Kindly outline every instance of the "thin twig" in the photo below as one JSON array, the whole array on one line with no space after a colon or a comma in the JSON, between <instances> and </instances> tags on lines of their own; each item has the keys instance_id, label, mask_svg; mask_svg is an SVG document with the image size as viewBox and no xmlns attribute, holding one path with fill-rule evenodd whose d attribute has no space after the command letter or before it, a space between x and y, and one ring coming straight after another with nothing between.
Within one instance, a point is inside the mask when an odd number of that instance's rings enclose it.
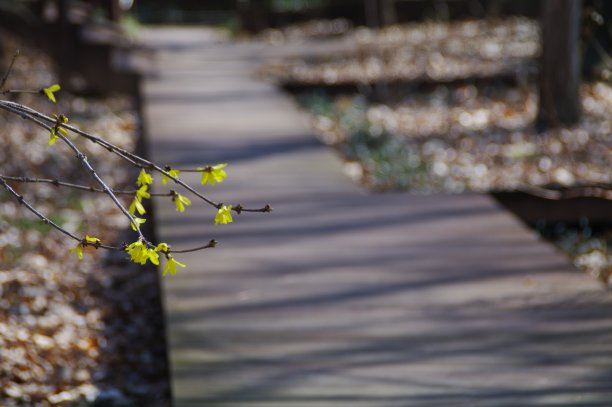
<instances>
[{"instance_id":1,"label":"thin twig","mask_svg":"<svg viewBox=\"0 0 612 407\"><path fill-rule=\"evenodd\" d=\"M218 243L216 240L212 239L206 245L190 249L180 250L169 250L168 253L187 253L215 247Z\"/></svg>"},{"instance_id":2,"label":"thin twig","mask_svg":"<svg viewBox=\"0 0 612 407\"><path fill-rule=\"evenodd\" d=\"M19 49L17 49L14 54L10 64L0 84L0 89L3 89L6 82L12 70L14 64L16 60L20 53Z\"/></svg>"},{"instance_id":3,"label":"thin twig","mask_svg":"<svg viewBox=\"0 0 612 407\"><path fill-rule=\"evenodd\" d=\"M25 93L36 94L40 93L39 91L29 90L12 89L8 89L8 90L1 91L0 94L21 94Z\"/></svg>"},{"instance_id":4,"label":"thin twig","mask_svg":"<svg viewBox=\"0 0 612 407\"><path fill-rule=\"evenodd\" d=\"M33 213L46 224L48 224L57 230L84 245L89 245L106 249L113 250L124 250L123 247L110 246L97 243L96 244L87 242L85 239L80 239L80 238L59 225L44 215L36 209L29 203L18 193L11 187L10 187L2 177L0 177L0 184L12 195L17 199L19 203L23 205L29 210Z\"/></svg>"},{"instance_id":5,"label":"thin twig","mask_svg":"<svg viewBox=\"0 0 612 407\"><path fill-rule=\"evenodd\" d=\"M131 222L139 236L146 244L153 246L145 237L140 229L139 224L135 221L134 217L123 205L115 195L110 188L101 178L89 162L85 154L84 154L65 136L58 132L57 135L60 138L75 152L76 156L88 170L90 174L102 188L115 204Z\"/></svg>"},{"instance_id":6,"label":"thin twig","mask_svg":"<svg viewBox=\"0 0 612 407\"><path fill-rule=\"evenodd\" d=\"M44 215L36 209L9 185L6 182L3 176L0 176L0 184L12 195L16 198L18 202L24 206L38 217L42 222L51 226L60 232L66 235L84 246L90 246L110 250L121 251L125 251L126 245L120 246L113 246L100 243L92 243L83 238L82 239L60 226L49 218ZM185 253L197 251L209 248L214 248L217 244L217 240L211 239L206 245L188 249L178 250L168 250L167 253Z\"/></svg>"},{"instance_id":7,"label":"thin twig","mask_svg":"<svg viewBox=\"0 0 612 407\"><path fill-rule=\"evenodd\" d=\"M102 188L115 204L124 214L135 228L139 236L147 245L152 246L152 244L146 239L139 226L132 215L121 203L112 191L100 177L88 161L86 156L75 146L75 144L59 132L55 134L70 147L69 148L75 152L76 156L87 169L92 177ZM24 111L18 112L21 116L32 121L50 132L55 128L26 113L28 109ZM14 109L9 106L6 110L13 111L14 113ZM0 107L4 106L0 102ZM5 102L7 101L0 101L1 102Z\"/></svg>"},{"instance_id":8,"label":"thin twig","mask_svg":"<svg viewBox=\"0 0 612 407\"><path fill-rule=\"evenodd\" d=\"M23 177L0 175L0 178L7 180L24 183L47 183L55 186L59 186L96 193L105 193L104 189L89 186L71 183L54 179L48 179ZM135 195L139 190L117 190L111 188L112 192L117 195ZM165 197L169 196L173 196L172 191L167 193L150 193L151 196Z\"/></svg>"}]
</instances>

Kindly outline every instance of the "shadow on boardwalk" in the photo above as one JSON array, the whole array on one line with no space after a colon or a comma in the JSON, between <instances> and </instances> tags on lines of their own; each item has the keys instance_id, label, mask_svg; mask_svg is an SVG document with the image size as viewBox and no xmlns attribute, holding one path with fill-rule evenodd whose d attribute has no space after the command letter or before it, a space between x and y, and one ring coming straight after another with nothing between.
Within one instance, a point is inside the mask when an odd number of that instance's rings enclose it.
<instances>
[{"instance_id":1,"label":"shadow on boardwalk","mask_svg":"<svg viewBox=\"0 0 612 407\"><path fill-rule=\"evenodd\" d=\"M250 75L260 59L273 52L260 44L228 44L214 38L209 31L194 29L161 29L147 34L158 50L159 76L148 80L144 89L154 161L179 167L230 162L229 177L220 189L208 191L216 201L228 196L245 204L271 203L276 210L268 216L242 215L225 228L209 227L213 214L206 208L190 207L186 214L177 214L169 202L160 202L156 212L159 238L178 246L195 246L213 236L222 243L216 250L184 255L188 268L175 277L164 279L174 394L177 406L521 406L611 406L612 394L612 299L593 280L575 271L561 255L533 235L486 196L472 194L421 196L405 194L372 195L357 188L343 175L340 161L310 135L306 119L285 96Z\"/></svg>"},{"instance_id":2,"label":"shadow on boardwalk","mask_svg":"<svg viewBox=\"0 0 612 407\"><path fill-rule=\"evenodd\" d=\"M361 322L340 321L339 326L294 332L262 332L251 329L234 329L224 333L216 332L214 340L195 334L193 340L188 340L189 332L178 344L182 351L195 352L204 347L211 353L223 354L239 344L266 344L266 349L302 347L304 335L311 340L326 342L325 348L280 353L275 357L265 354L259 357L257 349L234 360L210 362L197 367L177 371L175 379L189 381L195 378L223 378L232 382L245 371L254 371L256 378L220 391L213 391L202 400L212 401L245 401L245 405L262 400L293 402L350 403L364 403L368 405L408 405L431 406L458 405L529 405L608 406L612 395L612 359L606 341L610 334L609 314L602 306L601 295L594 299L586 298L534 304L518 304L493 309L490 303L480 301L462 304L460 308L450 307L432 307L409 318L404 315L384 319L384 324L395 327L392 332L376 331L383 321L373 321L370 327ZM304 382L323 383L330 379L330 385L324 387L334 394L320 394L314 389L304 394L287 394L288 390ZM339 329L350 332L372 328L372 337L357 336L345 341L335 337ZM294 306L289 302L280 306L290 315L303 306L300 301ZM329 305L312 298L311 313ZM337 384L352 383L342 391L333 388ZM237 312L227 318L246 316ZM434 325L438 328L422 328Z\"/></svg>"}]
</instances>

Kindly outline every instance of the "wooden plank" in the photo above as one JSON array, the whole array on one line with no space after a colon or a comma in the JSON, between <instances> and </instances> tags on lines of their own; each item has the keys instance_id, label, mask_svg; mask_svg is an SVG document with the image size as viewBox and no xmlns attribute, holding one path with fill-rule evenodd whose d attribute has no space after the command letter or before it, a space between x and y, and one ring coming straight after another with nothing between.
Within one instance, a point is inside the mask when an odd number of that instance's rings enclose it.
<instances>
[{"instance_id":1,"label":"wooden plank","mask_svg":"<svg viewBox=\"0 0 612 407\"><path fill-rule=\"evenodd\" d=\"M222 243L217 249L180 256L190 267L164 282L175 406L518 406L609 406L612 402L612 311L610 296L591 279L573 269L566 259L500 208L491 198L481 195L449 195L371 194L356 187L343 175L341 161L313 138L306 119L286 96L252 77L253 70L265 57L280 51L260 44L231 44L218 40L210 31L194 29L157 29L146 34L151 44L157 46L159 75L147 80L144 91L153 158L162 164L189 166L229 162L227 182L209 192L213 198L255 205L270 202L275 210L271 215L240 215L232 225L214 227L212 209L194 207L178 215L169 201L157 204L156 220L160 238L177 246L194 246L214 237ZM197 183L197 175L185 178Z\"/></svg>"}]
</instances>

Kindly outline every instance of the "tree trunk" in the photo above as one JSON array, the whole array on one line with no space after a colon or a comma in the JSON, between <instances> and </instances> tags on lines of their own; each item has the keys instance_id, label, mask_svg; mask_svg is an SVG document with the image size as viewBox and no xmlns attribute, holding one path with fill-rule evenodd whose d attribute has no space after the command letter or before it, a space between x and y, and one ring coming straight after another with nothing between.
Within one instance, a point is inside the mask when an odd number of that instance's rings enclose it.
<instances>
[{"instance_id":1,"label":"tree trunk","mask_svg":"<svg viewBox=\"0 0 612 407\"><path fill-rule=\"evenodd\" d=\"M397 23L397 15L395 7L395 0L381 0L380 10L380 14L383 26L387 26L392 25Z\"/></svg>"},{"instance_id":2,"label":"tree trunk","mask_svg":"<svg viewBox=\"0 0 612 407\"><path fill-rule=\"evenodd\" d=\"M57 12L57 19L55 23L56 27L56 54L55 56L59 66L59 75L63 85L68 85L70 75L75 65L75 57L73 51L74 42L71 36L71 24L69 16L69 10L70 8L68 0L56 0Z\"/></svg>"},{"instance_id":3,"label":"tree trunk","mask_svg":"<svg viewBox=\"0 0 612 407\"><path fill-rule=\"evenodd\" d=\"M567 126L575 124L579 121L581 114L581 107L579 91L580 83L580 56L579 47L580 25L582 0L542 0L542 52L540 65L539 96L539 109L537 123L539 129L543 129L563 125Z\"/></svg>"},{"instance_id":4,"label":"tree trunk","mask_svg":"<svg viewBox=\"0 0 612 407\"><path fill-rule=\"evenodd\" d=\"M364 0L364 4L365 20L367 26L371 28L379 28L381 23L379 13L378 0Z\"/></svg>"},{"instance_id":5,"label":"tree trunk","mask_svg":"<svg viewBox=\"0 0 612 407\"><path fill-rule=\"evenodd\" d=\"M257 33L269 27L270 26L268 8L257 4L257 1L251 0L244 1L237 1L237 9L240 22L240 28L245 31L252 34Z\"/></svg>"},{"instance_id":6,"label":"tree trunk","mask_svg":"<svg viewBox=\"0 0 612 407\"><path fill-rule=\"evenodd\" d=\"M122 11L120 6L118 0L105 0L103 3L109 21L116 22L120 21L122 15Z\"/></svg>"},{"instance_id":7,"label":"tree trunk","mask_svg":"<svg viewBox=\"0 0 612 407\"><path fill-rule=\"evenodd\" d=\"M367 26L371 28L379 28L397 23L397 16L395 8L395 0L364 0L365 21Z\"/></svg>"}]
</instances>

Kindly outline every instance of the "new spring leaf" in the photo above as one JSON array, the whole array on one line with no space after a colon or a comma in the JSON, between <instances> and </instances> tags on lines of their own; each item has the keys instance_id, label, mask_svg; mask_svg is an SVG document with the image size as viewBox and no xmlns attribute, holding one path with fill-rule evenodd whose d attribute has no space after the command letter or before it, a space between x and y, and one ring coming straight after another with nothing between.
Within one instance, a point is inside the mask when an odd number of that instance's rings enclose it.
<instances>
[{"instance_id":1,"label":"new spring leaf","mask_svg":"<svg viewBox=\"0 0 612 407\"><path fill-rule=\"evenodd\" d=\"M60 90L61 88L59 84L54 84L46 88L42 89L43 92L51 102L56 103L56 99L54 93Z\"/></svg>"}]
</instances>

